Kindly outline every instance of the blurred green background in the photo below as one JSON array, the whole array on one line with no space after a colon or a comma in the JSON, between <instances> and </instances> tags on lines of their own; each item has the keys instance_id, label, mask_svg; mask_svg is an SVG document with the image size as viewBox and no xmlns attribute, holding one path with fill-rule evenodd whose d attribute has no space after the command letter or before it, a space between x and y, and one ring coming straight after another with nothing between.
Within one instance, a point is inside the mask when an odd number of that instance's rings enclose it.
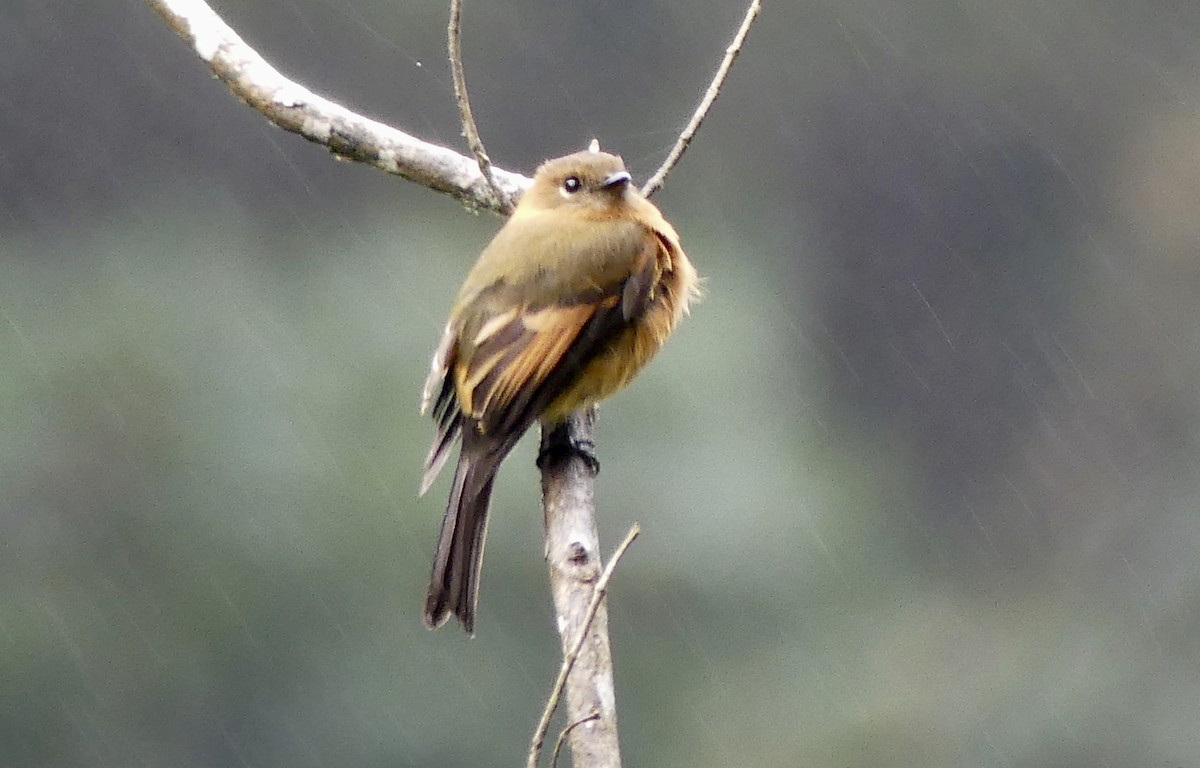
<instances>
[{"instance_id":1,"label":"blurred green background","mask_svg":"<svg viewBox=\"0 0 1200 768\"><path fill-rule=\"evenodd\" d=\"M667 766L952 766L1043 767L1200 766L1200 10L1195 1L770 0L702 134L657 199L707 280L708 296L653 366L600 414L602 537L610 548L635 519L646 528L616 577L610 602L623 744L628 764ZM476 639L422 629L419 613L446 485L417 500L417 474L433 428L415 410L427 361L460 278L499 223L409 183L331 157L240 105L141 1L8 0L0 33L0 759L0 766L517 766L559 660L544 577L533 445L518 447L498 487ZM666 154L744 11L740 2L508 2L467 2L463 41L477 119L497 163L524 172L597 136L644 180ZM215 7L282 72L369 115L461 149L444 51L445 4L341 0L244 0Z\"/></svg>"}]
</instances>

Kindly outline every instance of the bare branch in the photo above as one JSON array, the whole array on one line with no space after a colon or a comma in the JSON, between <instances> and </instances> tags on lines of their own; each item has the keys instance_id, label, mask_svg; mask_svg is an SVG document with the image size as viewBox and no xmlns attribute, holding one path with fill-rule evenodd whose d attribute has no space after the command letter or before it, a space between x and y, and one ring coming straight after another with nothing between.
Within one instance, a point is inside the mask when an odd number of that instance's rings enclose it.
<instances>
[{"instance_id":1,"label":"bare branch","mask_svg":"<svg viewBox=\"0 0 1200 768\"><path fill-rule=\"evenodd\" d=\"M471 111L462 60L460 31L462 0L451 0L448 27L448 52L456 100L462 125L463 134L484 178L497 199L497 205L502 214L507 215L511 213L512 207L510 200L497 185L493 176L491 160L487 154Z\"/></svg>"},{"instance_id":2,"label":"bare branch","mask_svg":"<svg viewBox=\"0 0 1200 768\"><path fill-rule=\"evenodd\" d=\"M559 634L563 636L563 665L558 668L558 674L534 732L529 744L529 755L526 768L538 768L538 761L554 712L563 696L563 688L583 649L583 643L588 641L588 632L608 591L608 582L625 552L643 530L635 522L601 573L592 590L592 599L588 603L577 633L568 645L568 627L571 617L558 610ZM601 712L592 712L575 721L564 733L574 731L576 726L601 718ZM608 679L612 680L612 659L607 659ZM555 745L553 750L557 760L559 745ZM551 564L551 574L553 579L553 564Z\"/></svg>"},{"instance_id":3,"label":"bare branch","mask_svg":"<svg viewBox=\"0 0 1200 768\"><path fill-rule=\"evenodd\" d=\"M620 756L617 750L616 694L613 690L612 659L608 647L607 619L593 632L593 624L608 591L608 584L618 563L642 529L635 522L589 590L588 585L599 566L599 536L595 535L594 505L590 503L590 491L586 499L571 494L556 497L552 482L575 480L569 475L582 472L590 477L590 471L577 459L570 462L575 468L546 466L544 477L551 476L551 484L542 481L546 507L546 558L550 568L559 633L563 644L563 662L529 744L526 768L537 768L542 746L566 684L586 644L590 644L588 667L572 684L568 716L574 724L565 731L573 732L576 727L596 720L605 736L587 749L588 759L581 761L579 745L573 737L574 766L620 766ZM581 516L588 516L592 531L577 528ZM569 532L572 540L560 541L557 533ZM611 750L604 744L611 733ZM565 476L556 474L556 469L565 469ZM606 686L605 690L594 690L597 685ZM581 690L588 685L592 690Z\"/></svg>"},{"instance_id":4,"label":"bare branch","mask_svg":"<svg viewBox=\"0 0 1200 768\"><path fill-rule=\"evenodd\" d=\"M475 161L448 148L429 143L377 121L368 119L316 94L281 75L239 37L203 0L147 0L175 32L185 39L237 97L266 116L274 125L325 146L341 158L362 162L452 196L471 207L503 213L509 200L518 198L531 182L527 177L492 167L493 178L504 199L499 201Z\"/></svg>"},{"instance_id":5,"label":"bare branch","mask_svg":"<svg viewBox=\"0 0 1200 768\"><path fill-rule=\"evenodd\" d=\"M475 159L359 115L284 77L252 49L201 0L145 0L235 94L277 126L326 147L337 156L370 165L454 197L470 207L504 214L531 183L530 178L491 166L470 113L462 71L459 31L461 0L452 0L448 39L456 93L466 135ZM590 468L578 457L546 464L542 474L547 556L564 661L532 744L528 765L535 768L554 712L566 686L567 712L574 768L620 768L613 673L604 597L614 568L638 532L636 525L602 571L600 567L599 542L595 520L594 483ZM760 0L753 1L699 107L664 163L643 189L648 196L656 191L690 144L718 93L760 9ZM572 441L585 443L593 438L594 408L572 415L566 428Z\"/></svg>"},{"instance_id":6,"label":"bare branch","mask_svg":"<svg viewBox=\"0 0 1200 768\"><path fill-rule=\"evenodd\" d=\"M731 43L726 50L725 55L699 105L663 164L642 189L644 195L649 198L663 185L667 176L689 146L719 93L727 76L743 45L750 28L761 11L761 0L752 0L743 20Z\"/></svg>"}]
</instances>

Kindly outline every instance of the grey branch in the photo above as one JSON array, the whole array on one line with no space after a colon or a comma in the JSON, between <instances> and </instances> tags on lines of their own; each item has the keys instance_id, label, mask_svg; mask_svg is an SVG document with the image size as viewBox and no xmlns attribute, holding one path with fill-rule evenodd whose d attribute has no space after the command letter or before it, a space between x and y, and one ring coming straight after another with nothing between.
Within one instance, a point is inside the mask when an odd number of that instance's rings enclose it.
<instances>
[{"instance_id":1,"label":"grey branch","mask_svg":"<svg viewBox=\"0 0 1200 768\"><path fill-rule=\"evenodd\" d=\"M569 732L573 768L621 768L617 726L615 692L607 615L599 580L602 576L599 539L596 525L593 474L586 462L576 455L561 460L545 462L541 473L544 511L546 559L549 570L556 620L565 662L532 741L526 768L536 768L538 754L564 679L567 685L566 716L569 724L587 720ZM595 410L592 406L570 416L568 427L572 439L581 442L593 441Z\"/></svg>"},{"instance_id":2,"label":"grey branch","mask_svg":"<svg viewBox=\"0 0 1200 768\"><path fill-rule=\"evenodd\" d=\"M615 700L614 675L607 640L600 648L590 631L607 593L608 584L624 553L640 533L640 526L634 524L590 589L590 598L583 613L579 614L580 600L589 590L588 585L600 563L598 550L590 562L584 558L588 554L585 539L589 538L582 528L576 529L573 540L560 540L563 530L571 530L579 507L591 501L590 497L581 499L557 489L551 494L544 494L547 536L547 561L555 584L560 585L565 601L559 602L559 589L555 588L555 599L564 654L564 658L541 718L532 738L526 768L537 768L540 754L550 723L568 679L586 646L590 646L586 661L592 668L580 674L596 689L598 701ZM609 717L615 735L615 707L611 712L598 705L588 713L568 712L571 723L564 731L564 735L583 725ZM561 746L561 736L554 749L555 763ZM591 533L597 547L598 541L593 522ZM608 689L597 686L602 680ZM619 754L613 757L619 764ZM575 462L585 469L582 462Z\"/></svg>"},{"instance_id":3,"label":"grey branch","mask_svg":"<svg viewBox=\"0 0 1200 768\"><path fill-rule=\"evenodd\" d=\"M497 199L475 160L363 116L314 93L280 74L246 43L202 0L146 0L210 67L216 76L240 99L264 115L277 126L324 146L342 158L367 164L452 196L472 208L504 213L509 200L518 198L531 182L530 178L495 167L491 168L496 185L506 200Z\"/></svg>"},{"instance_id":4,"label":"grey branch","mask_svg":"<svg viewBox=\"0 0 1200 768\"><path fill-rule=\"evenodd\" d=\"M451 0L451 7L448 25L448 55L450 63L455 94L464 136L490 189L494 194L498 210L504 215L511 213L512 207L509 197L497 186L492 169L492 165L481 138L471 110L462 61L461 42L461 16L462 0Z\"/></svg>"},{"instance_id":5,"label":"grey branch","mask_svg":"<svg viewBox=\"0 0 1200 768\"><path fill-rule=\"evenodd\" d=\"M743 20L732 41L726 50L725 55L699 105L663 164L641 189L644 195L649 198L664 184L667 176L689 146L719 93L734 62L740 53L748 32L761 11L761 0L751 0Z\"/></svg>"}]
</instances>

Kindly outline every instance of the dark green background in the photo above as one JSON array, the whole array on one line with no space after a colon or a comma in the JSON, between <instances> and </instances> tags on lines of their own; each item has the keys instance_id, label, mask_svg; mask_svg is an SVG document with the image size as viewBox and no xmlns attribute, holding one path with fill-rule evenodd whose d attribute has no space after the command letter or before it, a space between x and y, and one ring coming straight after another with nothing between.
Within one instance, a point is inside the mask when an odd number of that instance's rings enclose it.
<instances>
[{"instance_id":1,"label":"dark green background","mask_svg":"<svg viewBox=\"0 0 1200 768\"><path fill-rule=\"evenodd\" d=\"M769 0L702 134L657 198L707 281L708 297L637 384L601 410L598 495L606 548L636 520L646 529L616 577L610 602L623 744L630 766L1200 767L1200 3L1006 0ZM543 571L533 445L519 446L498 484L477 638L422 629L419 611L446 484L418 501L417 473L433 428L415 410L428 359L457 283L499 222L279 131L236 100L140 1L8 0L0 30L0 764L7 766L517 766L558 662ZM466 2L464 42L477 119L497 163L524 172L597 136L643 180L660 162L699 96L744 9L735 2ZM287 75L354 108L431 140L462 147L444 53L444 4L326 0L218 2L228 21Z\"/></svg>"}]
</instances>

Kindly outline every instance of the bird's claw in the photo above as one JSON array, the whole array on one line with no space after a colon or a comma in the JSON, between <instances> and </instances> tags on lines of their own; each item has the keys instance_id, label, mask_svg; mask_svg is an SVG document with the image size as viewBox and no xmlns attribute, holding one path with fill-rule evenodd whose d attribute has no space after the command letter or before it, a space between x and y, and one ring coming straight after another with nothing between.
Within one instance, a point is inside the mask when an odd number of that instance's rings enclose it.
<instances>
[{"instance_id":1,"label":"bird's claw","mask_svg":"<svg viewBox=\"0 0 1200 768\"><path fill-rule=\"evenodd\" d=\"M600 464L594 452L596 444L590 439L573 437L565 425L559 425L543 436L536 463L539 470L544 470L549 466L574 456L580 458L587 466L594 477L600 471Z\"/></svg>"}]
</instances>

